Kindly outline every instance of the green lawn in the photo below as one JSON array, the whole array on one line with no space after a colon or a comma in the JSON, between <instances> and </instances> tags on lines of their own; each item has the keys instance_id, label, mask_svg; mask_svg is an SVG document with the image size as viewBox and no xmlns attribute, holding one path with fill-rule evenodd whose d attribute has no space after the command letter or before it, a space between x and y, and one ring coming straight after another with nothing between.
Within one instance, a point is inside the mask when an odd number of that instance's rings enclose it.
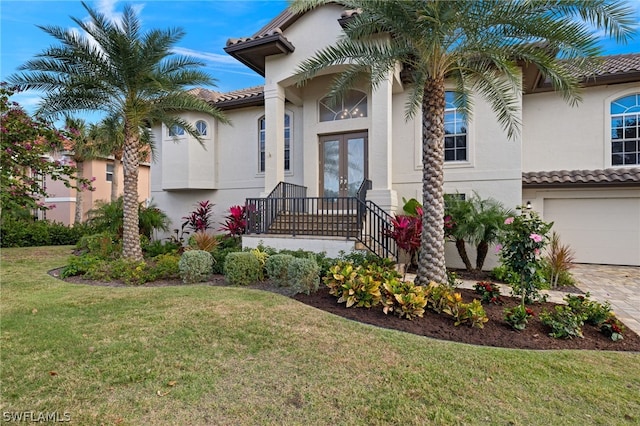
<instances>
[{"instance_id":1,"label":"green lawn","mask_svg":"<svg viewBox=\"0 0 640 426\"><path fill-rule=\"evenodd\" d=\"M275 294L239 288L224 288L199 285L157 288L125 288L91 287L64 283L48 276L45 271L63 265L71 247L2 249L1 280L1 414L28 411L69 413L72 424L177 424L247 424L363 424L466 424L537 425L640 424L640 354L578 351L525 351L468 346L375 328L339 318Z\"/></svg>"}]
</instances>

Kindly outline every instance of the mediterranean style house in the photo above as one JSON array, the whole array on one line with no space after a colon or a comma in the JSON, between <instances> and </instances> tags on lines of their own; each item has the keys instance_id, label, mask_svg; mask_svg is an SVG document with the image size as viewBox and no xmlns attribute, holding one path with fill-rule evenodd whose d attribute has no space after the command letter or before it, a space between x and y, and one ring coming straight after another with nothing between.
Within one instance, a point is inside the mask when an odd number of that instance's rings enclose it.
<instances>
[{"instance_id":1,"label":"mediterranean style house","mask_svg":"<svg viewBox=\"0 0 640 426\"><path fill-rule=\"evenodd\" d=\"M360 246L379 252L389 248L382 236L387 216L402 209L403 199L422 198L421 118L405 119L406 93L400 67L374 90L364 81L336 103L328 102L326 95L337 66L299 88L294 75L299 64L319 49L335 42L350 14L339 5L330 4L303 14L293 14L287 9L251 37L228 40L225 51L266 79L264 86L224 93L194 88L194 93L224 111L233 124L222 124L205 115L185 114L203 136L204 147L179 128L154 127L159 159L152 166L151 197L170 216L176 229L197 201L209 200L216 205L214 213L221 220L231 205L251 204L250 234L242 240L246 246L262 243L275 247L313 247L330 253ZM528 204L547 221L553 221L563 243L572 245L578 262L629 265L640 265L640 54L605 57L599 67L584 82L583 102L577 107L567 105L534 68L522 68L525 91L521 98L522 134L509 140L486 101L475 98L473 114L465 117L453 104L453 92L447 94L445 153L445 192L496 198L508 208ZM454 247L447 248L448 266L459 266Z\"/></svg>"},{"instance_id":2,"label":"mediterranean style house","mask_svg":"<svg viewBox=\"0 0 640 426\"><path fill-rule=\"evenodd\" d=\"M119 197L123 192L123 178L121 166L119 173L114 173L115 163L113 158L97 158L84 161L83 177L93 180L92 184L94 191L82 190L82 220L88 219L87 212L95 207L97 201L110 201L112 186L116 180ZM48 177L42 182L49 196L44 200L45 206L54 207L45 211L37 211L38 219L46 219L68 225L75 224L75 211L78 198L76 189L66 187L62 182L53 180ZM144 162L140 164L139 173L138 192L140 203L150 199L150 163ZM65 161L72 161L68 152L52 153L52 160Z\"/></svg>"}]
</instances>

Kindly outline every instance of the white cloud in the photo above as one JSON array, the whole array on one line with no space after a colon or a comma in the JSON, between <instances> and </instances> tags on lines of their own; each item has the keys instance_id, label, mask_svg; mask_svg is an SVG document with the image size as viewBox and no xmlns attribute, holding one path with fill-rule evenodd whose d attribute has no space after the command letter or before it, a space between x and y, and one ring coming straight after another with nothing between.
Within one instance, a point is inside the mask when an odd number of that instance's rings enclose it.
<instances>
[{"instance_id":1,"label":"white cloud","mask_svg":"<svg viewBox=\"0 0 640 426\"><path fill-rule=\"evenodd\" d=\"M188 56L200 59L210 63L225 65L240 65L235 59L230 56L221 54L199 51L194 50L186 48L176 47L172 49L172 53L180 55Z\"/></svg>"}]
</instances>

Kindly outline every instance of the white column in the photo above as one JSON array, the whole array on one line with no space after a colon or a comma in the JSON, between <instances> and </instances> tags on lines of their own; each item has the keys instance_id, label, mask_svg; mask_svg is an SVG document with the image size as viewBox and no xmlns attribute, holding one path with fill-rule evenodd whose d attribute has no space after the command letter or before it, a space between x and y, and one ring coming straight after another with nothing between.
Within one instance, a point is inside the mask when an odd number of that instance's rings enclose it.
<instances>
[{"instance_id":1,"label":"white column","mask_svg":"<svg viewBox=\"0 0 640 426\"><path fill-rule=\"evenodd\" d=\"M284 89L280 85L276 84L265 88L264 92L265 110L265 180L264 195L269 194L279 182L284 181L284 128L285 100Z\"/></svg>"},{"instance_id":2,"label":"white column","mask_svg":"<svg viewBox=\"0 0 640 426\"><path fill-rule=\"evenodd\" d=\"M371 124L369 136L369 175L372 182L372 190L368 191L367 198L377 204L382 208L391 213L395 211L398 205L397 192L392 189L392 106L392 94L393 74L389 73L387 79L379 84L373 91L371 98Z\"/></svg>"}]
</instances>

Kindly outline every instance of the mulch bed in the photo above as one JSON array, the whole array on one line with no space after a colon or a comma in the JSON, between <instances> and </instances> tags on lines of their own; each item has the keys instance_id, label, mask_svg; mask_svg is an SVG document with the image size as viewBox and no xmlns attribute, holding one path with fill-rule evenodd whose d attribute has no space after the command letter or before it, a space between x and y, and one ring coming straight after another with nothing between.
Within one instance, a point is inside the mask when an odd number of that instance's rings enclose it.
<instances>
[{"instance_id":1,"label":"mulch bed","mask_svg":"<svg viewBox=\"0 0 640 426\"><path fill-rule=\"evenodd\" d=\"M588 325L583 326L584 338L577 338L566 340L548 337L549 329L539 321L539 314L543 309L552 310L556 304L548 302L529 305L537 315L530 320L524 331L514 331L503 319L504 308L516 306L519 300L509 297L502 297L503 305L483 304L489 320L482 329L474 328L467 325L454 326L454 320L446 315L426 311L423 317L411 321L384 314L380 306L369 309L365 308L346 308L344 303L338 304L337 299L328 293L328 288L321 285L320 290L312 295L299 294L292 297L296 300L327 312L352 320L384 328L398 330L432 338L476 345L536 350L567 349L624 351L640 352L640 336L627 328L622 341L614 342L599 332L595 327ZM124 286L124 283L114 282L106 283L87 280L77 277L69 277L65 281L84 285ZM272 291L289 296L287 289L274 286L268 280L248 287L268 291ZM178 280L167 280L145 284L144 287L157 287L177 285L184 285ZM204 285L224 286L228 285L223 276L215 275ZM472 290L459 289L465 303L479 297ZM49 273L57 278L59 270L54 270Z\"/></svg>"}]
</instances>

